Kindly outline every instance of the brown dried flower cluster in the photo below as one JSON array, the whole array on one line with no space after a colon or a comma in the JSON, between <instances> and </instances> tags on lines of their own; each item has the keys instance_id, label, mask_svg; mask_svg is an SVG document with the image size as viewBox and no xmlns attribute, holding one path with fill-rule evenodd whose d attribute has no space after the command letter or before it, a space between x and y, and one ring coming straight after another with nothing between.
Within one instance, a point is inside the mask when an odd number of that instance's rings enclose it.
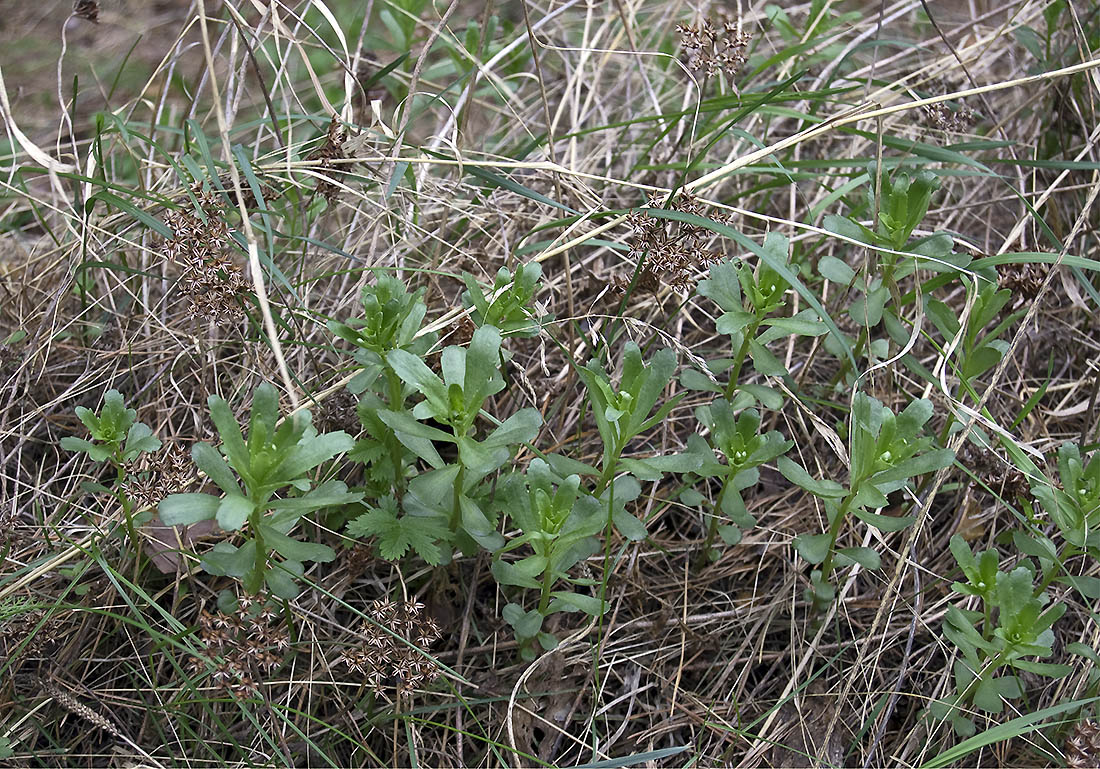
<instances>
[{"instance_id":1,"label":"brown dried flower cluster","mask_svg":"<svg viewBox=\"0 0 1100 769\"><path fill-rule=\"evenodd\" d=\"M728 77L735 76L746 61L746 49L751 39L751 35L742 29L740 20L722 20L718 27L709 19L704 19L699 26L676 25L681 37L681 44L685 59L686 66L693 71L703 71L710 77L721 71Z\"/></svg>"},{"instance_id":2,"label":"brown dried flower cluster","mask_svg":"<svg viewBox=\"0 0 1100 769\"><path fill-rule=\"evenodd\" d=\"M72 12L74 16L85 19L93 23L98 23L99 5L98 0L74 0Z\"/></svg>"},{"instance_id":3,"label":"brown dried flower cluster","mask_svg":"<svg viewBox=\"0 0 1100 769\"><path fill-rule=\"evenodd\" d=\"M981 482L998 496L1009 501L1014 500L1018 497L1026 497L1030 492L1030 485L1026 476L1019 470L990 450L980 448L967 443L960 452L959 457L960 463L971 470Z\"/></svg>"},{"instance_id":4,"label":"brown dried flower cluster","mask_svg":"<svg viewBox=\"0 0 1100 769\"><path fill-rule=\"evenodd\" d=\"M1014 298L1019 297L1026 301L1033 301L1038 295L1049 271L1049 266L1040 264L1023 263L1001 265L998 271L998 283L1000 287L1010 289Z\"/></svg>"},{"instance_id":5,"label":"brown dried flower cluster","mask_svg":"<svg viewBox=\"0 0 1100 769\"><path fill-rule=\"evenodd\" d=\"M364 574L369 566L377 560L374 547L361 543L341 552L349 583Z\"/></svg>"},{"instance_id":6,"label":"brown dried flower cluster","mask_svg":"<svg viewBox=\"0 0 1100 769\"><path fill-rule=\"evenodd\" d=\"M232 615L200 613L200 637L206 648L204 654L192 657L190 664L193 674L200 675L212 669L211 677L215 687L238 699L254 696L259 692L261 671L268 674L282 664L283 654L289 647L289 636L283 620L272 607L254 599L244 597L239 599L237 609Z\"/></svg>"},{"instance_id":7,"label":"brown dried flower cluster","mask_svg":"<svg viewBox=\"0 0 1100 769\"><path fill-rule=\"evenodd\" d=\"M49 656L62 638L63 619L55 614L51 616L39 627L46 613L42 608L13 614L5 618L0 618L0 661L6 664L23 643L27 642L20 653L21 658Z\"/></svg>"},{"instance_id":8,"label":"brown dried flower cluster","mask_svg":"<svg viewBox=\"0 0 1100 769\"><path fill-rule=\"evenodd\" d=\"M315 424L319 431L326 432L342 430L352 435L358 434L362 429L357 412L358 398L345 387L331 394L321 403L316 415Z\"/></svg>"},{"instance_id":9,"label":"brown dried flower cluster","mask_svg":"<svg viewBox=\"0 0 1100 769\"><path fill-rule=\"evenodd\" d=\"M18 367L22 357L8 344L0 344L0 375L9 375L15 371Z\"/></svg>"},{"instance_id":10,"label":"brown dried flower cluster","mask_svg":"<svg viewBox=\"0 0 1100 769\"><path fill-rule=\"evenodd\" d=\"M451 329L446 336L447 343L451 345L466 346L470 343L476 330L476 326L470 319L468 315L462 315L456 322L451 325Z\"/></svg>"},{"instance_id":11,"label":"brown dried flower cluster","mask_svg":"<svg viewBox=\"0 0 1100 769\"><path fill-rule=\"evenodd\" d=\"M961 100L957 102L942 102L922 107L921 122L928 127L950 133L960 133L968 131L979 122L980 118L977 112L967 106ZM935 78L925 83L925 88L931 96L943 96L955 90L950 82L942 78Z\"/></svg>"},{"instance_id":12,"label":"brown dried flower cluster","mask_svg":"<svg viewBox=\"0 0 1100 769\"><path fill-rule=\"evenodd\" d=\"M137 467L124 483L123 489L128 498L140 509L153 508L168 495L185 491L195 479L195 471L188 452L179 445L166 444L153 455L143 455Z\"/></svg>"},{"instance_id":13,"label":"brown dried flower cluster","mask_svg":"<svg viewBox=\"0 0 1100 769\"><path fill-rule=\"evenodd\" d=\"M370 614L373 621L364 621L359 631L363 639L360 646L345 651L339 659L353 672L365 675L367 684L378 692L393 680L400 692L407 692L421 687L437 677L439 670L425 655L394 637L386 628L420 649L426 649L442 637L442 631L434 619L423 615L423 604L417 601L396 603L385 599L380 599L372 604Z\"/></svg>"},{"instance_id":14,"label":"brown dried flower cluster","mask_svg":"<svg viewBox=\"0 0 1100 769\"><path fill-rule=\"evenodd\" d=\"M335 170L338 161L347 158L342 146L347 137L346 132L338 117L334 115L331 119L326 138L323 144L308 157L309 160L320 161L320 170L325 173L318 181L315 190L331 203L335 199L339 191L339 186L329 179L339 179L343 174Z\"/></svg>"},{"instance_id":15,"label":"brown dried flower cluster","mask_svg":"<svg viewBox=\"0 0 1100 769\"><path fill-rule=\"evenodd\" d=\"M166 223L175 231L175 238L164 242L161 254L167 259L181 265L184 270L177 287L192 300L187 312L192 319L205 319L217 322L233 321L243 317L242 303L250 292L250 286L241 269L231 257L229 226L221 215L215 193L195 190L203 216L191 210L173 210L166 216Z\"/></svg>"},{"instance_id":16,"label":"brown dried flower cluster","mask_svg":"<svg viewBox=\"0 0 1100 769\"><path fill-rule=\"evenodd\" d=\"M953 110L947 103L941 102L935 104L923 106L922 122L929 127L951 133L962 133L968 131L979 122L979 115L972 109L963 105Z\"/></svg>"},{"instance_id":17,"label":"brown dried flower cluster","mask_svg":"<svg viewBox=\"0 0 1100 769\"><path fill-rule=\"evenodd\" d=\"M641 266L633 291L655 293L664 285L681 292L689 290L696 282L699 269L721 260L723 255L704 246L715 235L702 226L648 216L642 211L635 210L629 215L628 224L633 230L630 255ZM672 204L671 210L717 219L694 196L684 193ZM612 280L612 287L619 293L624 293L630 287L631 277L625 276ZM664 199L657 197L649 201L648 208L660 209L664 207Z\"/></svg>"},{"instance_id":18,"label":"brown dried flower cluster","mask_svg":"<svg viewBox=\"0 0 1100 769\"><path fill-rule=\"evenodd\" d=\"M1100 728L1094 720L1085 720L1076 724L1065 745L1065 765L1070 769L1082 769L1100 766Z\"/></svg>"}]
</instances>

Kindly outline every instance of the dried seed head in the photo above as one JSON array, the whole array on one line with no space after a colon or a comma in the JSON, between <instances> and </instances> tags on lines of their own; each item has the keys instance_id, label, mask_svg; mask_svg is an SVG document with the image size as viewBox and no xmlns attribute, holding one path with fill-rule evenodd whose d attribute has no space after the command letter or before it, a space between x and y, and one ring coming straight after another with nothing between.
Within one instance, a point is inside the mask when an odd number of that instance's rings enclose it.
<instances>
[{"instance_id":1,"label":"dried seed head","mask_svg":"<svg viewBox=\"0 0 1100 769\"><path fill-rule=\"evenodd\" d=\"M359 629L361 641L359 646L350 648L337 660L346 665L350 671L364 675L369 686L380 692L390 682L398 687L400 693L406 694L431 682L438 674L438 669L425 655L393 636L386 628L420 648L427 648L442 637L442 632L436 620L422 615L424 605L418 601L395 603L385 598L372 603L370 614L374 622L364 622Z\"/></svg>"},{"instance_id":2,"label":"dried seed head","mask_svg":"<svg viewBox=\"0 0 1100 769\"><path fill-rule=\"evenodd\" d=\"M1094 720L1085 720L1076 724L1072 733L1065 744L1065 751L1066 766L1072 769L1082 769L1100 766L1100 728Z\"/></svg>"},{"instance_id":3,"label":"dried seed head","mask_svg":"<svg viewBox=\"0 0 1100 769\"><path fill-rule=\"evenodd\" d=\"M349 550L344 551L346 566L349 578L353 580L364 573L366 569L375 559L373 548L367 545L362 544L358 544Z\"/></svg>"},{"instance_id":4,"label":"dried seed head","mask_svg":"<svg viewBox=\"0 0 1100 769\"><path fill-rule=\"evenodd\" d=\"M129 499L140 508L153 508L167 496L171 494L184 492L195 479L195 473L188 452L179 445L166 444L154 454L142 456L135 470L123 484L123 489Z\"/></svg>"},{"instance_id":5,"label":"dried seed head","mask_svg":"<svg viewBox=\"0 0 1100 769\"><path fill-rule=\"evenodd\" d=\"M998 283L1000 287L1010 289L1014 296L1018 295L1025 301L1032 301L1037 297L1050 268L1046 265L1027 263L1002 265L998 271Z\"/></svg>"},{"instance_id":6,"label":"dried seed head","mask_svg":"<svg viewBox=\"0 0 1100 769\"><path fill-rule=\"evenodd\" d=\"M746 50L752 36L743 30L740 20L722 20L719 28L709 19L704 19L700 26L677 25L677 30L681 36L681 44L686 66L693 71L704 71L708 77L722 72L728 77L735 76L746 61Z\"/></svg>"},{"instance_id":7,"label":"dried seed head","mask_svg":"<svg viewBox=\"0 0 1100 769\"><path fill-rule=\"evenodd\" d=\"M714 236L707 228L687 223L647 216L644 212L635 210L628 216L628 224L634 231L630 243L632 257L642 265L634 287L635 292L656 293L664 284L679 292L688 291L695 285L700 269L720 260L723 255L706 247ZM698 199L689 194L682 194L668 207L672 210L705 217L710 213ZM612 289L621 294L625 293L631 283L631 276L621 276L611 281ZM662 208L666 205L661 197L649 200L648 208Z\"/></svg>"},{"instance_id":8,"label":"dried seed head","mask_svg":"<svg viewBox=\"0 0 1100 769\"><path fill-rule=\"evenodd\" d=\"M345 387L332 394L320 404L315 423L319 431L325 432L337 430L342 430L353 435L358 434L362 430L357 413L358 398Z\"/></svg>"},{"instance_id":9,"label":"dried seed head","mask_svg":"<svg viewBox=\"0 0 1100 769\"><path fill-rule=\"evenodd\" d=\"M244 315L242 307L250 292L250 284L231 256L229 228L221 214L215 193L195 188L193 192L199 203L199 210L173 210L166 217L166 223L175 231L175 237L165 241L161 249L163 258L183 266L183 273L178 284L179 289L192 300L188 310L189 317L217 322L235 321Z\"/></svg>"},{"instance_id":10,"label":"dried seed head","mask_svg":"<svg viewBox=\"0 0 1100 769\"><path fill-rule=\"evenodd\" d=\"M42 680L42 689L58 703L67 710L88 722L102 729L117 738L122 738L121 732L105 716L78 700L70 693L51 681Z\"/></svg>"},{"instance_id":11,"label":"dried seed head","mask_svg":"<svg viewBox=\"0 0 1100 769\"><path fill-rule=\"evenodd\" d=\"M7 662L22 647L19 653L21 660L33 657L48 657L56 648L63 637L64 620L55 614L43 621L45 614L44 610L38 609L23 611L24 605L17 604L0 608L0 661Z\"/></svg>"},{"instance_id":12,"label":"dried seed head","mask_svg":"<svg viewBox=\"0 0 1100 769\"><path fill-rule=\"evenodd\" d=\"M980 121L979 115L973 109L963 106L953 109L944 102L923 106L922 122L928 127L950 133L963 133L969 130Z\"/></svg>"},{"instance_id":13,"label":"dried seed head","mask_svg":"<svg viewBox=\"0 0 1100 769\"><path fill-rule=\"evenodd\" d=\"M319 167L324 173L317 183L316 190L331 203L336 197L339 191L339 187L334 180L339 180L344 174L335 168L339 165L336 161L347 158L343 148L347 135L338 117L334 115L331 120L325 140L320 147L308 156L309 160L320 161Z\"/></svg>"},{"instance_id":14,"label":"dried seed head","mask_svg":"<svg viewBox=\"0 0 1100 769\"><path fill-rule=\"evenodd\" d=\"M0 344L0 375L6 377L12 374L18 367L22 358L9 344Z\"/></svg>"},{"instance_id":15,"label":"dried seed head","mask_svg":"<svg viewBox=\"0 0 1100 769\"><path fill-rule=\"evenodd\" d=\"M1030 492L1030 483L1025 475L1008 461L992 451L967 444L960 452L959 459L962 464L971 469L982 483L998 496L1010 502L1019 497L1026 497Z\"/></svg>"},{"instance_id":16,"label":"dried seed head","mask_svg":"<svg viewBox=\"0 0 1100 769\"><path fill-rule=\"evenodd\" d=\"M99 5L98 0L74 0L72 12L74 16L85 19L93 23L98 23Z\"/></svg>"},{"instance_id":17,"label":"dried seed head","mask_svg":"<svg viewBox=\"0 0 1100 769\"><path fill-rule=\"evenodd\" d=\"M260 691L259 672L270 673L283 663L282 655L289 647L288 632L279 614L270 606L245 597L238 600L238 609L231 615L201 611L199 621L200 637L205 647L201 653L193 657L189 666L193 674L198 675L208 672L215 687L236 698L255 697Z\"/></svg>"}]
</instances>

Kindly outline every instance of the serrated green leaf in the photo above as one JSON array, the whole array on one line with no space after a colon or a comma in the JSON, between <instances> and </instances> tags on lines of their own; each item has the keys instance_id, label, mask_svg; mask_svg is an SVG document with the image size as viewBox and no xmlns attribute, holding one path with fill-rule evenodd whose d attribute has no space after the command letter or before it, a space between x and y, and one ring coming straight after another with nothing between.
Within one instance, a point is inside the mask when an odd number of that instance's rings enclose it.
<instances>
[{"instance_id":1,"label":"serrated green leaf","mask_svg":"<svg viewBox=\"0 0 1100 769\"><path fill-rule=\"evenodd\" d=\"M348 533L357 537L377 536L380 555L387 560L396 560L404 556L410 547L430 565L438 565L442 562L443 554L438 542L450 540L450 531L439 519L429 516L407 515L397 517L396 502L391 499L382 502L379 508L375 508L348 523Z\"/></svg>"}]
</instances>

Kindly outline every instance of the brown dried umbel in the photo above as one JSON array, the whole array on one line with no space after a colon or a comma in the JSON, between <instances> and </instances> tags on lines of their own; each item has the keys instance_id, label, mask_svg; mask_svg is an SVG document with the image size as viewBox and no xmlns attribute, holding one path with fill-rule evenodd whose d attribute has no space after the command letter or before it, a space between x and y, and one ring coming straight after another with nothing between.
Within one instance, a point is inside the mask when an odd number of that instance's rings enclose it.
<instances>
[{"instance_id":1,"label":"brown dried umbel","mask_svg":"<svg viewBox=\"0 0 1100 769\"><path fill-rule=\"evenodd\" d=\"M341 388L322 402L317 412L315 423L319 431L326 432L342 430L352 435L358 434L362 429L357 412L358 398L346 388Z\"/></svg>"},{"instance_id":2,"label":"brown dried umbel","mask_svg":"<svg viewBox=\"0 0 1100 769\"><path fill-rule=\"evenodd\" d=\"M316 186L316 191L331 203L336 197L339 191L339 186L331 180L339 180L344 174L334 170L340 160L346 159L346 155L343 149L343 145L347 137L346 132L338 117L334 115L331 119L326 138L322 145L308 156L309 160L320 161L319 168L323 173Z\"/></svg>"},{"instance_id":3,"label":"brown dried umbel","mask_svg":"<svg viewBox=\"0 0 1100 769\"><path fill-rule=\"evenodd\" d=\"M967 444L961 450L958 458L960 463L971 470L981 483L987 487L997 496L1010 501L1020 497L1026 497L1030 492L1030 485L1027 478L1022 472L992 451Z\"/></svg>"},{"instance_id":4,"label":"brown dried umbel","mask_svg":"<svg viewBox=\"0 0 1100 769\"><path fill-rule=\"evenodd\" d=\"M980 121L980 115L960 100L956 102L940 102L922 107L921 122L928 127L950 133L960 133L968 131ZM931 97L942 96L957 90L949 81L943 78L934 78L925 83L924 88Z\"/></svg>"},{"instance_id":5,"label":"brown dried umbel","mask_svg":"<svg viewBox=\"0 0 1100 769\"><path fill-rule=\"evenodd\" d=\"M72 12L74 16L87 20L93 23L98 23L99 8L99 4L98 0L74 0Z\"/></svg>"},{"instance_id":6,"label":"brown dried umbel","mask_svg":"<svg viewBox=\"0 0 1100 769\"><path fill-rule=\"evenodd\" d=\"M370 610L372 621L364 621L359 630L362 639L360 645L344 652L339 659L352 672L364 675L368 686L380 693L391 681L401 693L406 693L429 683L437 677L439 670L419 649L426 649L442 637L442 631L434 619L423 615L423 604L419 602L393 602L381 598L373 603ZM409 642L401 642L394 634Z\"/></svg>"},{"instance_id":7,"label":"brown dried umbel","mask_svg":"<svg viewBox=\"0 0 1100 769\"><path fill-rule=\"evenodd\" d=\"M212 670L211 679L216 688L237 699L258 695L262 673L269 673L282 665L284 652L289 648L289 636L282 618L273 608L254 599L245 597L239 599L236 611L231 615L202 612L199 619L200 638L205 648L203 653L193 656L190 662L191 672L197 676Z\"/></svg>"},{"instance_id":8,"label":"brown dried umbel","mask_svg":"<svg viewBox=\"0 0 1100 769\"><path fill-rule=\"evenodd\" d=\"M1040 264L1026 263L1011 264L1001 265L998 270L998 287L1010 289L1014 298L1019 297L1028 302L1034 300L1038 295L1049 271L1049 266Z\"/></svg>"},{"instance_id":9,"label":"brown dried umbel","mask_svg":"<svg viewBox=\"0 0 1100 769\"><path fill-rule=\"evenodd\" d=\"M681 44L686 66L694 72L703 71L710 77L722 71L727 77L735 76L746 61L746 50L752 36L744 31L739 20L721 20L717 26L709 19L704 19L699 26L676 25L681 37Z\"/></svg>"},{"instance_id":10,"label":"brown dried umbel","mask_svg":"<svg viewBox=\"0 0 1100 769\"><path fill-rule=\"evenodd\" d=\"M138 466L123 484L124 493L138 509L152 509L167 496L171 494L184 492L195 479L195 471L188 452L178 445L166 444L153 455L142 455Z\"/></svg>"},{"instance_id":11,"label":"brown dried umbel","mask_svg":"<svg viewBox=\"0 0 1100 769\"><path fill-rule=\"evenodd\" d=\"M923 106L922 122L928 127L950 133L963 133L969 130L980 121L979 115L972 108L961 106L953 109L945 102Z\"/></svg>"},{"instance_id":12,"label":"brown dried umbel","mask_svg":"<svg viewBox=\"0 0 1100 769\"><path fill-rule=\"evenodd\" d=\"M9 344L0 344L0 375L7 376L13 373L18 367L22 358Z\"/></svg>"},{"instance_id":13,"label":"brown dried umbel","mask_svg":"<svg viewBox=\"0 0 1100 769\"><path fill-rule=\"evenodd\" d=\"M221 322L235 321L243 317L243 305L250 291L250 284L231 256L229 228L220 211L215 193L195 190L202 216L193 210L172 210L166 217L166 223L175 231L175 237L164 242L161 251L163 257L182 266L183 273L177 287L192 300L187 310L190 318Z\"/></svg>"},{"instance_id":14,"label":"brown dried umbel","mask_svg":"<svg viewBox=\"0 0 1100 769\"><path fill-rule=\"evenodd\" d=\"M373 547L360 543L342 553L349 583L361 576L367 571L368 567L377 560Z\"/></svg>"},{"instance_id":15,"label":"brown dried umbel","mask_svg":"<svg viewBox=\"0 0 1100 769\"><path fill-rule=\"evenodd\" d=\"M679 292L690 290L696 283L698 270L723 259L723 255L704 246L714 236L708 229L697 225L649 216L641 211L633 211L628 218L628 224L633 230L630 255L641 267L634 284L634 292L656 293L664 284ZM690 194L683 194L669 207L673 210L705 217L708 213L703 205ZM632 276L624 276L612 280L612 288L621 295L630 287ZM664 207L662 198L651 199L647 207L658 209Z\"/></svg>"},{"instance_id":16,"label":"brown dried umbel","mask_svg":"<svg viewBox=\"0 0 1100 769\"><path fill-rule=\"evenodd\" d=\"M1100 766L1100 728L1094 720L1085 720L1076 724L1072 733L1067 740L1064 749L1066 765L1070 769L1090 769Z\"/></svg>"},{"instance_id":17,"label":"brown dried umbel","mask_svg":"<svg viewBox=\"0 0 1100 769\"><path fill-rule=\"evenodd\" d=\"M20 659L50 656L57 648L63 637L62 630L64 622L57 614L52 615L43 622L46 612L40 608L35 610L14 612L5 617L0 617L0 663L7 663L21 646Z\"/></svg>"},{"instance_id":18,"label":"brown dried umbel","mask_svg":"<svg viewBox=\"0 0 1100 769\"><path fill-rule=\"evenodd\" d=\"M470 319L468 315L462 315L451 327L450 332L446 334L446 341L449 345L466 346L470 343L476 330L476 326Z\"/></svg>"}]
</instances>

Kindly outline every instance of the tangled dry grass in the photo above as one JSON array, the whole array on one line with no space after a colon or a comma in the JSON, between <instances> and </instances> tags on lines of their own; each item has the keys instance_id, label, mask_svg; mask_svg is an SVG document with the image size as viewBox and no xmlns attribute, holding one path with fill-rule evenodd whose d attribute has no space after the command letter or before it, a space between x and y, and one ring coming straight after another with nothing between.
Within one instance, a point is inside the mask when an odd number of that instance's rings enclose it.
<instances>
[{"instance_id":1,"label":"tangled dry grass","mask_svg":"<svg viewBox=\"0 0 1100 769\"><path fill-rule=\"evenodd\" d=\"M670 482L646 484L635 505L650 534L639 544L616 540L607 581L610 610L599 623L555 614L559 648L522 663L485 553L433 569L410 558L396 565L339 536L342 520L307 524L340 555L310 572L311 588L276 609L244 599L225 612L217 602L234 581L205 574L176 552L208 549L213 531L146 526L142 546L160 557L139 573L116 529L122 511L88 483L108 483L100 467L58 447L62 436L84 434L73 407L97 408L106 389L118 389L169 447L128 483L141 508L201 484L180 459L183 449L215 435L205 404L212 393L243 409L258 383L271 381L331 429L362 430L345 383L351 359L323 322L357 315L360 289L382 267L428 289L429 318L452 344L470 336L460 298L463 271L490 285L498 268L537 259L546 278L538 299L557 319L548 333L511 342L515 382L494 403L503 415L531 405L545 417L541 444L591 462L602 450L567 357L585 362L610 335L672 347L685 366L729 347L695 287L715 260L753 256L710 230L628 211L646 205L705 216L757 240L784 231L805 268L830 253L862 269L869 253L823 228L859 169L885 156L941 169L941 187L919 232L948 231L968 256L1059 252L1097 261L1097 11L1062 4L1044 62L1029 47L1057 4L1018 0L929 23L921 1L865 6L741 4L732 22L719 19L733 7L660 0L508 4L151 2L46 2L12 11L0 31L7 135L0 148L0 735L10 739L9 766L349 765L412 766L574 765L631 756L648 766L920 766L958 738L922 716L928 700L948 691L955 652L940 630L957 571L947 543L954 533L981 547L1008 546L1027 482L1007 454L966 449L953 472L917 501L918 523L899 535L849 534L882 554L881 571L853 570L828 616L812 618L802 597L809 575L791 545L794 536L826 529L825 510L768 466L744 497L759 526L702 568L698 558L707 523ZM1009 433L1040 464L1065 440L1096 446L1100 347L1094 273L1064 263L1001 263L997 280L1012 291L1003 364L979 379L981 407L954 401L896 358L865 360L859 384L895 410L916 396L934 399L938 429L961 405ZM795 340L773 351L791 374L764 424L793 440L798 461L818 478L846 478L834 436L853 373L820 339ZM1096 765L1097 727L1085 720L996 742L959 760L964 766ZM1057 682L1033 677L1018 716L1096 695L1095 671L1080 662ZM682 449L709 394L693 392L629 453L642 456ZM1068 602L1055 658L1071 643L1097 646L1096 608L1061 586L1054 600ZM907 360L937 374L948 368L945 340L933 331L912 338ZM854 339L850 290L826 285L821 302ZM960 286L938 297L962 313L973 299ZM29 154L16 129L57 168ZM774 104L764 96L798 74ZM1077 576L1097 576L1097 564L1080 562ZM903 294L931 272L899 282Z\"/></svg>"}]
</instances>

